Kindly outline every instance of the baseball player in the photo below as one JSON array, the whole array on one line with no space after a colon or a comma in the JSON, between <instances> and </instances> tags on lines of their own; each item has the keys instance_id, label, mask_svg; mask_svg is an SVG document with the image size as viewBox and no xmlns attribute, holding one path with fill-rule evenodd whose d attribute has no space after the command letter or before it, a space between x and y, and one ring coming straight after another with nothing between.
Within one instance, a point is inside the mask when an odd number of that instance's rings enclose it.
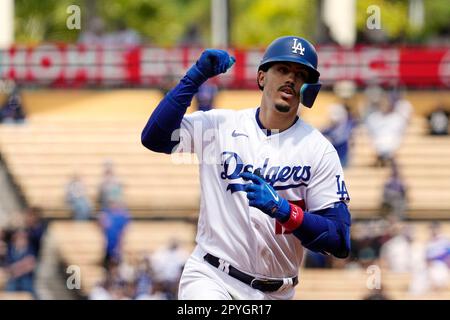
<instances>
[{"instance_id":1,"label":"baseball player","mask_svg":"<svg viewBox=\"0 0 450 320\"><path fill-rule=\"evenodd\" d=\"M298 272L303 256L303 248L341 258L347 257L350 250L350 229L351 219L347 204L350 199L344 180L343 172L336 150L320 133L297 116L300 103L311 108L320 89L317 54L312 44L300 37L286 36L274 40L266 50L257 72L257 84L263 93L259 107L236 111L215 109L207 112L185 113L200 85L210 78L226 72L236 60L224 50L206 49L176 86L162 99L143 130L141 139L144 146L153 151L162 153L189 152L198 155L201 186L201 201L195 249L185 265L179 287L179 299L292 299L298 281Z\"/></svg>"}]
</instances>

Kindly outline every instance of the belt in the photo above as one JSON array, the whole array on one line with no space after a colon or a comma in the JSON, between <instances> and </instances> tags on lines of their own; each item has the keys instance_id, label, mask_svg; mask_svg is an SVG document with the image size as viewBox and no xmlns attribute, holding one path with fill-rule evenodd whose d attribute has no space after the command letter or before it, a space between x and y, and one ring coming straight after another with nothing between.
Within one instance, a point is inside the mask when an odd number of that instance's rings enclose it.
<instances>
[{"instance_id":1,"label":"belt","mask_svg":"<svg viewBox=\"0 0 450 320\"><path fill-rule=\"evenodd\" d=\"M294 286L298 284L298 277L287 278L283 280L281 279L263 279L257 278L240 271L222 260L208 253L204 256L204 260L213 266L223 271L231 276L255 289L265 292L273 292L278 290L286 283Z\"/></svg>"}]
</instances>

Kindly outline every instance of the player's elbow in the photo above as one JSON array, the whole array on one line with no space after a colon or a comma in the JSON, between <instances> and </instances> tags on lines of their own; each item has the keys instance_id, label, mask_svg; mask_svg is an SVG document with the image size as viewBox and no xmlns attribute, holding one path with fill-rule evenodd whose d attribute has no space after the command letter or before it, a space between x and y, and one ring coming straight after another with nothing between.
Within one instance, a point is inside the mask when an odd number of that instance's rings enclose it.
<instances>
[{"instance_id":1,"label":"player's elbow","mask_svg":"<svg viewBox=\"0 0 450 320\"><path fill-rule=\"evenodd\" d=\"M345 259L349 256L351 248L350 247L350 243L349 226L344 223L331 220L328 220L328 230L321 234L311 242L307 244L304 244L305 247L313 251L318 252L324 252L332 255L337 258Z\"/></svg>"},{"instance_id":2,"label":"player's elbow","mask_svg":"<svg viewBox=\"0 0 450 320\"><path fill-rule=\"evenodd\" d=\"M341 246L343 247L339 248L332 253L336 258L344 259L348 257L350 253L350 247L348 246Z\"/></svg>"},{"instance_id":3,"label":"player's elbow","mask_svg":"<svg viewBox=\"0 0 450 320\"><path fill-rule=\"evenodd\" d=\"M141 134L141 141L142 145L153 152L170 154L173 146L170 143L164 136L163 134L159 133L150 126L146 126L143 130Z\"/></svg>"},{"instance_id":4,"label":"player's elbow","mask_svg":"<svg viewBox=\"0 0 450 320\"><path fill-rule=\"evenodd\" d=\"M151 135L149 135L145 127L141 134L141 142L143 146L152 151L158 152L157 149L158 149L154 139L152 139Z\"/></svg>"},{"instance_id":5,"label":"player's elbow","mask_svg":"<svg viewBox=\"0 0 450 320\"><path fill-rule=\"evenodd\" d=\"M337 231L338 237L337 235L338 240L335 242L338 243L338 244L335 249L332 253L335 257L343 259L347 258L349 255L351 250L350 231L350 227L346 224L342 222L340 222L337 227Z\"/></svg>"}]
</instances>

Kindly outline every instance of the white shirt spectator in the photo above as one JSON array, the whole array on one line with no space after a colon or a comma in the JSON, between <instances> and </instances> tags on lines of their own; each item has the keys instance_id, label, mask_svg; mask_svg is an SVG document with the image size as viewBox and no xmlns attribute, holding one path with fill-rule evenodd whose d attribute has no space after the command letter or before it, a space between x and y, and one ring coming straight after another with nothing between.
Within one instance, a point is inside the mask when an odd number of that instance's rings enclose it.
<instances>
[{"instance_id":1,"label":"white shirt spectator","mask_svg":"<svg viewBox=\"0 0 450 320\"><path fill-rule=\"evenodd\" d=\"M112 300L112 296L107 289L100 285L95 285L97 286L93 287L89 295L88 299L91 300Z\"/></svg>"},{"instance_id":2,"label":"white shirt spectator","mask_svg":"<svg viewBox=\"0 0 450 320\"><path fill-rule=\"evenodd\" d=\"M411 271L412 265L412 246L410 241L403 235L398 235L387 241L382 247L380 255L382 259L387 265L390 271L401 273L402 272L407 272Z\"/></svg>"},{"instance_id":3,"label":"white shirt spectator","mask_svg":"<svg viewBox=\"0 0 450 320\"><path fill-rule=\"evenodd\" d=\"M378 110L369 115L367 119L366 124L369 133L372 138L373 143L378 155L388 155L392 156L400 146L402 141L403 136L408 124L412 108L410 103L405 100L399 100L394 105L390 111L386 111Z\"/></svg>"},{"instance_id":4,"label":"white shirt spectator","mask_svg":"<svg viewBox=\"0 0 450 320\"><path fill-rule=\"evenodd\" d=\"M154 273L157 281L167 281L171 282L178 281L182 271L182 269L190 253L178 246L174 247L164 248L157 251L151 256L151 260Z\"/></svg>"}]
</instances>

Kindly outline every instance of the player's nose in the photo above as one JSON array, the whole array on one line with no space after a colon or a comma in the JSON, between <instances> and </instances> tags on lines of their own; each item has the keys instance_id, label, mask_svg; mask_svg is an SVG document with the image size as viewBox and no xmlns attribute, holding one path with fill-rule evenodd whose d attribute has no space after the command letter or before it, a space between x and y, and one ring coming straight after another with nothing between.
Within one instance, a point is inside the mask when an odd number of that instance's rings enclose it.
<instances>
[{"instance_id":1,"label":"player's nose","mask_svg":"<svg viewBox=\"0 0 450 320\"><path fill-rule=\"evenodd\" d=\"M291 71L287 75L287 79L286 77L285 83L292 86L295 85L295 73Z\"/></svg>"}]
</instances>

